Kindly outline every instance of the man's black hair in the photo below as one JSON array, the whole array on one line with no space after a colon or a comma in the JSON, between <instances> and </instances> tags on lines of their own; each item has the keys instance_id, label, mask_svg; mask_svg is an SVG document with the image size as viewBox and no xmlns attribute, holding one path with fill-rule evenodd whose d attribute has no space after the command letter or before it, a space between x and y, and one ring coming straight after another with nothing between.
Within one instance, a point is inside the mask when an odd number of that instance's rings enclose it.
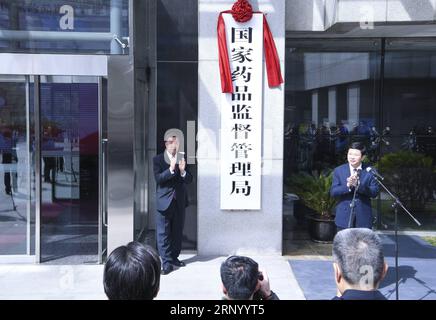
<instances>
[{"instance_id":1,"label":"man's black hair","mask_svg":"<svg viewBox=\"0 0 436 320\"><path fill-rule=\"evenodd\" d=\"M258 264L250 258L242 256L232 256L222 263L220 270L222 282L227 292L228 298L236 300L247 300L251 298L255 291L259 276Z\"/></svg>"},{"instance_id":2,"label":"man's black hair","mask_svg":"<svg viewBox=\"0 0 436 320\"><path fill-rule=\"evenodd\" d=\"M349 149L356 149L361 151L362 156L364 156L366 153L366 149L365 145L361 142L352 142L349 147Z\"/></svg>"},{"instance_id":3,"label":"man's black hair","mask_svg":"<svg viewBox=\"0 0 436 320\"><path fill-rule=\"evenodd\" d=\"M125 246L121 246L115 249L110 255L106 263L104 270L104 289L107 296L110 300L151 300L157 295L160 284L161 264L159 256L153 248L147 245L144 245L138 242L131 242Z\"/></svg>"}]
</instances>

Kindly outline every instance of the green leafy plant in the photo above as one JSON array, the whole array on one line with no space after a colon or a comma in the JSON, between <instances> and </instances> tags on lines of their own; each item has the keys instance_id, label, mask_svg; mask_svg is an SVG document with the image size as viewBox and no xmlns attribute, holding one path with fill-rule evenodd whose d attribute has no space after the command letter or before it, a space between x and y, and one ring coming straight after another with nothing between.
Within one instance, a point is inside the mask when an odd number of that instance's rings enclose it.
<instances>
[{"instance_id":1,"label":"green leafy plant","mask_svg":"<svg viewBox=\"0 0 436 320\"><path fill-rule=\"evenodd\" d=\"M436 237L426 236L428 237L423 237L423 239L433 246L436 246Z\"/></svg>"},{"instance_id":2,"label":"green leafy plant","mask_svg":"<svg viewBox=\"0 0 436 320\"><path fill-rule=\"evenodd\" d=\"M408 206L412 209L417 211L424 210L425 204L429 201L433 199L433 193L435 189L435 168L432 158L416 152L408 151L398 151L400 152L390 153L383 156L377 165L379 170L385 177L385 184Z\"/></svg>"},{"instance_id":3,"label":"green leafy plant","mask_svg":"<svg viewBox=\"0 0 436 320\"><path fill-rule=\"evenodd\" d=\"M316 212L323 218L328 219L332 218L333 210L337 203L336 199L330 197L330 189L332 182L332 173L326 174L322 173L318 174L313 173L309 174L301 171L301 173L295 174L290 177L287 182L293 193L297 194L305 205Z\"/></svg>"}]
</instances>

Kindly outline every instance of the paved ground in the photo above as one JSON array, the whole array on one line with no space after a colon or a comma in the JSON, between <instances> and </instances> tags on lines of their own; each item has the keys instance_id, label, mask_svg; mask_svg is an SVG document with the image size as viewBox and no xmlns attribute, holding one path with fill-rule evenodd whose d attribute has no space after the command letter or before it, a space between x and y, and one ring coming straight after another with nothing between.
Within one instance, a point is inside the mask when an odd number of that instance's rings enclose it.
<instances>
[{"instance_id":1,"label":"paved ground","mask_svg":"<svg viewBox=\"0 0 436 320\"><path fill-rule=\"evenodd\" d=\"M106 299L103 289L102 281L103 265L52 265L45 264L39 265L27 264L14 265L0 264L0 300L5 299ZM209 300L221 298L221 288L219 272L219 266L226 257L199 257L193 254L185 254L181 257L187 264L187 266L161 278L161 289L157 299L180 300ZM319 244L302 238L285 240L284 243L286 256L253 256L260 266L266 268L269 275L272 288L281 299L292 300L306 299L287 260L300 261L299 263L324 260L327 267L322 271L327 279L331 279L331 248L331 244ZM412 236L416 241L405 244L400 242L400 258L423 258L422 254L436 262L433 248L422 248L422 242L410 232L403 232L399 234ZM391 239L385 246L386 256L391 257L393 248ZM386 240L392 238L392 234L384 232ZM414 284L415 275L408 280L410 284ZM328 292L328 297L311 297L324 299L330 297L331 288ZM426 287L420 281L419 286L420 290ZM434 236L434 232L427 234ZM431 298L428 294L425 298Z\"/></svg>"},{"instance_id":2,"label":"paved ground","mask_svg":"<svg viewBox=\"0 0 436 320\"><path fill-rule=\"evenodd\" d=\"M103 289L102 281L103 265L29 265L0 265L0 299L91 299L95 300L106 299ZM219 272L219 266L226 257L201 257L186 254L181 257L188 265L168 275L161 276L161 288L157 299L180 300L212 300L221 298L221 288ZM267 270L272 288L281 299L294 300L302 300L304 296L293 274L285 257L251 257Z\"/></svg>"},{"instance_id":3,"label":"paved ground","mask_svg":"<svg viewBox=\"0 0 436 320\"><path fill-rule=\"evenodd\" d=\"M436 300L436 279L434 276L434 270L436 270L436 247L432 246L416 235L411 235L401 234L399 237L399 283L400 299L405 300ZM302 259L302 256L289 256L289 262L296 277L305 295L308 300L320 300L331 299L334 295L336 288L333 276L332 262L323 260L329 260L329 256L319 257L316 259L310 258L307 254L306 259ZM383 242L384 252L389 269L387 274L380 286L380 290L385 297L391 300L395 299L395 237L391 234L382 234L380 236Z\"/></svg>"}]
</instances>

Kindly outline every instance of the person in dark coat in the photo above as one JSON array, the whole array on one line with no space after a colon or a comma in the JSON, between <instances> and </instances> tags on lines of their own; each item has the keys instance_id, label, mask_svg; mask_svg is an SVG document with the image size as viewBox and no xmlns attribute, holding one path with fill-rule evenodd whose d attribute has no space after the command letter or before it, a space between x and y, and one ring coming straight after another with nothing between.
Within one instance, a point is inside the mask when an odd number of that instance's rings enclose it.
<instances>
[{"instance_id":1,"label":"person in dark coat","mask_svg":"<svg viewBox=\"0 0 436 320\"><path fill-rule=\"evenodd\" d=\"M186 160L183 155L178 152L179 148L179 142L176 136L170 135L165 137L165 151L153 158L153 165L155 180L157 185L156 196L156 230L157 246L159 254L162 260L162 274L167 274L173 271L177 267L181 267L186 264L178 259L181 250L183 230L185 217L185 209L189 204L187 194L186 185L191 183L193 178L187 169Z\"/></svg>"},{"instance_id":2,"label":"person in dark coat","mask_svg":"<svg viewBox=\"0 0 436 320\"><path fill-rule=\"evenodd\" d=\"M367 228L372 230L373 218L371 204L371 198L375 198L379 192L379 185L371 173L366 171L367 165L362 162L366 150L364 145L359 142L354 142L349 147L347 156L348 162L336 168L333 173L333 179L330 191L331 196L338 199L338 203L336 207L335 223L339 231L340 230L350 227ZM355 206L355 216L351 216L351 210L350 203L352 202L353 194L357 187Z\"/></svg>"},{"instance_id":3,"label":"person in dark coat","mask_svg":"<svg viewBox=\"0 0 436 320\"><path fill-rule=\"evenodd\" d=\"M230 256L221 264L220 271L223 292L224 294L223 300L279 300L279 298L270 288L270 284L268 276L265 270L260 270L257 262L250 258L245 256Z\"/></svg>"},{"instance_id":4,"label":"person in dark coat","mask_svg":"<svg viewBox=\"0 0 436 320\"><path fill-rule=\"evenodd\" d=\"M366 228L352 228L339 231L334 239L332 252L333 258L333 263L337 293L333 300L387 300L384 296L378 289L381 282L387 273L388 267L384 259L382 243L380 239L375 232Z\"/></svg>"}]
</instances>

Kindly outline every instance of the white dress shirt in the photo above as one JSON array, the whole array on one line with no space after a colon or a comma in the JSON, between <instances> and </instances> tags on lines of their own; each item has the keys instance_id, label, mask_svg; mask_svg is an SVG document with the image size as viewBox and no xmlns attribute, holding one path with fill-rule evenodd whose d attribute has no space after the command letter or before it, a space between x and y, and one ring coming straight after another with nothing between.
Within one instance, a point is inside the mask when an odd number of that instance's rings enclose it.
<instances>
[{"instance_id":1,"label":"white dress shirt","mask_svg":"<svg viewBox=\"0 0 436 320\"><path fill-rule=\"evenodd\" d=\"M355 175L358 170L362 170L362 164L361 164L356 168L355 168L349 164L350 174L350 176ZM349 192L351 192L351 188L349 186L348 190L349 188Z\"/></svg>"},{"instance_id":2,"label":"white dress shirt","mask_svg":"<svg viewBox=\"0 0 436 320\"><path fill-rule=\"evenodd\" d=\"M174 154L174 156L170 153L167 151L166 152L168 157L170 161L177 158L176 157ZM185 173L181 174L181 176L183 179L186 175L186 171L183 172ZM173 174L176 172L170 169L171 174Z\"/></svg>"},{"instance_id":3,"label":"white dress shirt","mask_svg":"<svg viewBox=\"0 0 436 320\"><path fill-rule=\"evenodd\" d=\"M356 171L355 171L355 168L349 164L350 172L350 176L355 174L357 173L355 172L359 170L362 170L362 164L361 164L356 168Z\"/></svg>"}]
</instances>

